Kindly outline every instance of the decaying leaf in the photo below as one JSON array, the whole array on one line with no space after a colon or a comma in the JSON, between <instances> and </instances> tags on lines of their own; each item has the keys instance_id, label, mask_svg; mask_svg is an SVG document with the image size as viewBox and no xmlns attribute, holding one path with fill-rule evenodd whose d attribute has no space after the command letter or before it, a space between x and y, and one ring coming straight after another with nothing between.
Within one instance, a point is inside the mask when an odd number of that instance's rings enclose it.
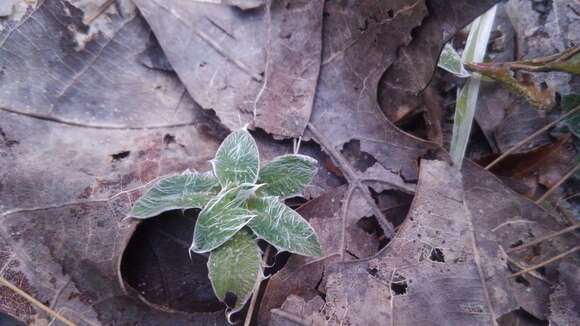
<instances>
[{"instance_id":1,"label":"decaying leaf","mask_svg":"<svg viewBox=\"0 0 580 326\"><path fill-rule=\"evenodd\" d=\"M537 110L526 102L519 101L512 104L508 109L503 120L496 128L494 134L494 139L501 154L512 147L517 143L549 123L546 118L541 116ZM516 153L525 153L546 145L551 143L549 135L544 133L526 144L527 145L517 150ZM513 128L516 124L520 128Z\"/></svg>"},{"instance_id":2,"label":"decaying leaf","mask_svg":"<svg viewBox=\"0 0 580 326\"><path fill-rule=\"evenodd\" d=\"M494 324L496 318L515 308L515 300L506 285L507 265L505 257L488 254L499 249L498 244L487 238L482 238L465 203L460 173L444 162L432 161L422 161L417 193L409 215L396 236L387 247L376 256L364 260L349 262L332 266L327 272L325 307L314 311L313 316L321 316L332 324L375 325L393 324L402 325L415 325L428 320L435 324L452 324L487 325Z\"/></svg>"},{"instance_id":3,"label":"decaying leaf","mask_svg":"<svg viewBox=\"0 0 580 326\"><path fill-rule=\"evenodd\" d=\"M552 215L536 205L528 199L515 193L494 176L484 172L473 163L468 163L463 171L466 196L466 203L472 214L474 226L484 243L492 241L497 242L509 256L510 268L516 268L515 271L527 266L539 263L571 248L576 243L575 236L561 236L557 239L540 243L536 246L523 250L514 249L520 245L534 240L547 234L551 234L564 228ZM519 278L509 278L508 289L513 294L519 306L529 313L540 319L545 319L551 285L541 274L533 273ZM553 275L556 265L547 265L543 275ZM487 255L495 256L504 254L491 252ZM570 261L577 261L578 257L572 257Z\"/></svg>"},{"instance_id":4,"label":"decaying leaf","mask_svg":"<svg viewBox=\"0 0 580 326\"><path fill-rule=\"evenodd\" d=\"M578 289L580 270L577 266L567 263L562 263L559 268L560 284L559 284L550 298L550 314L549 319L552 324L557 326L570 325L574 325L580 323L580 293Z\"/></svg>"},{"instance_id":5,"label":"decaying leaf","mask_svg":"<svg viewBox=\"0 0 580 326\"><path fill-rule=\"evenodd\" d=\"M323 1L276 1L249 11L237 12L231 7L186 0L167 2L156 0L136 0L137 5L151 26L175 70L195 100L205 109L214 110L224 124L233 131L256 118L256 125L276 135L290 137L302 136L310 115L321 59L320 55Z\"/></svg>"},{"instance_id":6,"label":"decaying leaf","mask_svg":"<svg viewBox=\"0 0 580 326\"><path fill-rule=\"evenodd\" d=\"M64 0L44 0L21 21L0 32L2 96L0 100L0 243L2 275L77 324L202 325L225 324L223 308L213 297L200 298L191 288L207 288L209 280L199 278L205 267L204 256L177 259L185 230L177 238L158 225L179 220L164 215L141 223L125 219L142 188L160 175L180 173L187 169L207 171L225 127L231 129L250 123L276 137L305 137L315 140L302 146L322 161L331 160L342 176L315 175L315 188L304 191L314 198L298 210L320 234L321 258L291 256L286 267L270 279L259 317L276 325L292 325L295 313L307 321L335 324L349 321L353 324L414 324L429 321L490 324L501 315L520 306L539 318L556 315L537 308L549 300L550 285L539 282L536 298L520 280L507 279L507 263L515 271L559 253L574 240L566 237L506 256L503 250L562 228L536 205L515 195L498 180L470 162L464 165L463 185L458 171L444 162L423 160L417 174L419 157L448 159L439 146L406 135L391 125L379 110L377 94L384 111L412 104L430 80L441 46L458 30L496 1L399 0L390 2L370 1L186 1L136 0L138 6L154 32L172 67L145 63L143 56L152 45L150 29L138 13L119 15L112 9L102 18L110 27L103 33L87 34L81 12ZM414 192L416 180L420 181L411 213L398 230L379 200L388 191ZM0 296L2 310L30 324L50 324L49 317L3 287ZM168 248L175 249L130 278L123 267L137 260L139 245L152 247L142 253L153 258ZM266 149L263 161L291 152L287 143L277 142L258 130L258 147ZM344 158L344 144L359 140L361 151L374 159L362 170ZM250 267L238 293L219 295L238 309L259 275ZM179 215L189 232L197 210ZM250 265L256 267L260 256L252 238ZM214 279L240 276L214 271ZM531 272L524 280L539 276ZM191 270L181 269L186 261Z\"/></svg>"},{"instance_id":7,"label":"decaying leaf","mask_svg":"<svg viewBox=\"0 0 580 326\"><path fill-rule=\"evenodd\" d=\"M381 108L391 122L396 123L397 112L414 109L420 105L421 93L429 83L431 79L443 46L454 34L497 2L493 0L471 1L461 1L429 0L428 4L429 12L420 25L413 32L414 37L409 44L398 49L399 54L393 64L388 67L381 78L378 90L379 103Z\"/></svg>"},{"instance_id":8,"label":"decaying leaf","mask_svg":"<svg viewBox=\"0 0 580 326\"><path fill-rule=\"evenodd\" d=\"M66 1L44 0L18 23L3 30L0 39L0 61L3 68L0 107L0 165L1 231L2 275L77 324L189 324L193 325L224 324L224 315L221 308L203 313L171 313L172 308L156 309L140 300L123 280L120 269L123 252L138 223L126 218L138 190L129 190L148 183L160 175L180 173L186 169L209 170L209 162L217 148L219 142L194 126L211 125L174 75L147 68L134 59L146 46L150 31L142 18L135 14L124 17L113 15L110 22L114 35L99 34L86 42L83 49L76 50L75 38L86 29L81 23L82 13ZM0 302L2 310L29 324L49 324L51 318L3 287ZM192 300L192 296L183 296L184 300Z\"/></svg>"}]
</instances>

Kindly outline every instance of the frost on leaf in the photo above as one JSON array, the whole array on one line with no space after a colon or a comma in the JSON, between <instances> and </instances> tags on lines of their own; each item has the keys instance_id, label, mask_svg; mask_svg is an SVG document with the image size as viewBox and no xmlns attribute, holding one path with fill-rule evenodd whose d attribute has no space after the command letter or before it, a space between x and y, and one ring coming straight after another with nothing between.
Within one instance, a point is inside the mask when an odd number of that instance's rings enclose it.
<instances>
[{"instance_id":1,"label":"frost on leaf","mask_svg":"<svg viewBox=\"0 0 580 326\"><path fill-rule=\"evenodd\" d=\"M163 179L156 184L137 200L131 212L131 216L138 218L149 218L161 214L162 212L174 209L201 208L207 203L212 192L219 190L219 184L216 178L210 173L201 173L186 171L182 174L168 177Z\"/></svg>"},{"instance_id":2,"label":"frost on leaf","mask_svg":"<svg viewBox=\"0 0 580 326\"><path fill-rule=\"evenodd\" d=\"M230 134L223 142L220 146L213 161L213 167L215 174L219 180L220 184L224 187L231 184L255 183L257 179L259 167L259 155L257 146L254 140L248 131L244 129L240 129Z\"/></svg>"},{"instance_id":3,"label":"frost on leaf","mask_svg":"<svg viewBox=\"0 0 580 326\"><path fill-rule=\"evenodd\" d=\"M211 252L208 262L208 266L209 276L215 293L219 300L225 303L231 309L230 314L241 309L252 293L256 283L261 275L261 252L252 234L246 230L242 230L219 248Z\"/></svg>"},{"instance_id":4,"label":"frost on leaf","mask_svg":"<svg viewBox=\"0 0 580 326\"><path fill-rule=\"evenodd\" d=\"M258 237L265 240L274 246L280 251L287 251L298 254L308 256L320 256L322 251L319 241L314 230L311 226L304 218L281 202L275 197L268 197L251 199L248 203L248 207L256 216L248 225Z\"/></svg>"},{"instance_id":5,"label":"frost on leaf","mask_svg":"<svg viewBox=\"0 0 580 326\"><path fill-rule=\"evenodd\" d=\"M463 64L462 59L450 43L446 43L440 55L438 66L439 67L461 78L465 78L470 76L470 74L465 68Z\"/></svg>"},{"instance_id":6,"label":"frost on leaf","mask_svg":"<svg viewBox=\"0 0 580 326\"><path fill-rule=\"evenodd\" d=\"M242 195L247 189L244 185L237 187L223 190L219 195L209 201L200 213L195 227L191 249L196 252L201 253L210 251L220 246L233 236L249 222L255 215L241 206L247 198Z\"/></svg>"},{"instance_id":7,"label":"frost on leaf","mask_svg":"<svg viewBox=\"0 0 580 326\"><path fill-rule=\"evenodd\" d=\"M259 183L265 184L261 191L265 194L271 196L279 196L285 198L300 194L303 190L305 186L311 182L316 170L318 161L308 156L294 154L290 154L277 157L266 165L260 172L259 179Z\"/></svg>"}]
</instances>

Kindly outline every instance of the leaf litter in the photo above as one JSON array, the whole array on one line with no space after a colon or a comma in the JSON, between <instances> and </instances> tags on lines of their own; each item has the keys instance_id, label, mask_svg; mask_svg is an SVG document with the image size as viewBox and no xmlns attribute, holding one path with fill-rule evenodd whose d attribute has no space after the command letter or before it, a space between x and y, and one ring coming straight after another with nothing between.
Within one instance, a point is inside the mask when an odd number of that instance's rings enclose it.
<instances>
[{"instance_id":1,"label":"leaf litter","mask_svg":"<svg viewBox=\"0 0 580 326\"><path fill-rule=\"evenodd\" d=\"M443 6L437 1L396 1L385 5L376 1L362 1L352 4L316 1L286 1L258 4L245 11L224 3L135 1L140 11L126 17L113 12L105 12L114 34L96 33L78 53L70 27L83 32L82 12L63 0L44 0L24 18L1 33L0 44L7 88L0 100L1 119L0 166L2 222L3 275L77 324L224 324L224 313L211 297L196 301L208 309L203 312L186 310L184 289L175 288L171 294L158 294L155 301L135 291L134 284L119 270L127 245L143 225L124 219L142 187L160 175L191 169L206 171L219 142L215 130L236 129L249 122L275 137L301 137L315 141L344 176L344 186L324 167L315 177L315 198L299 210L321 235L322 259L293 256L268 284L259 311L259 320L277 325L295 324L297 320L345 324L394 322L401 325L431 320L489 324L521 309L541 320L561 321L572 317L569 282L554 275L558 263L511 280L507 275L550 258L573 247L575 241L569 234L508 255L503 251L566 227L563 222L510 190L494 176L468 161L460 174L447 164L448 156L438 145L404 134L389 121L389 110L417 106L433 74L440 49L457 31L491 6L494 1L459 1ZM401 225L388 218L377 198L384 191L416 192L409 215ZM28 323L49 322L50 317L3 288L0 298L2 310ZM134 59L151 44L150 26L175 73L149 67ZM375 160L365 171L345 158L345 144L358 139L361 151ZM291 152L282 142L263 137L257 144L281 155ZM194 272L181 279L207 285L203 272ZM178 270L193 263L167 261L156 266ZM175 240L167 234L148 244L154 247ZM375 232L367 233L359 221L376 221ZM17 56L31 62L30 70L15 64ZM562 282L556 293L545 280ZM157 273L150 287L164 281L163 274ZM577 257L571 256L564 261L575 269ZM113 161L110 156L129 151ZM198 256L196 266L206 266Z\"/></svg>"}]
</instances>

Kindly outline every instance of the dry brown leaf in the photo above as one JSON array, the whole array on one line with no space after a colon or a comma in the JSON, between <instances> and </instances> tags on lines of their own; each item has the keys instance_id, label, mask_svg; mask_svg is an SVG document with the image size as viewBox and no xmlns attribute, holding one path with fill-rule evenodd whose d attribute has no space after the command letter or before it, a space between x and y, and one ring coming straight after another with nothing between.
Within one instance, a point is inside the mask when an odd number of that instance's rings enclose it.
<instances>
[{"instance_id":1,"label":"dry brown leaf","mask_svg":"<svg viewBox=\"0 0 580 326\"><path fill-rule=\"evenodd\" d=\"M168 2L157 0L137 0L136 3L155 33L170 62L194 99L205 109L214 110L224 125L231 129L236 129L250 122L276 136L297 137L302 135L309 119L320 66L320 56L323 1L276 1L252 10L237 12L226 6L183 0Z\"/></svg>"},{"instance_id":2,"label":"dry brown leaf","mask_svg":"<svg viewBox=\"0 0 580 326\"><path fill-rule=\"evenodd\" d=\"M450 324L489 325L495 323L495 319L515 308L515 301L506 284L507 263L502 255L492 254L500 252L497 243L482 237L464 201L461 174L446 163L439 161L422 161L417 192L409 214L395 238L376 256L361 260L332 265L326 272L326 296L324 308L311 306L313 319L322 317L332 325L346 324L355 325L380 325Z\"/></svg>"}]
</instances>

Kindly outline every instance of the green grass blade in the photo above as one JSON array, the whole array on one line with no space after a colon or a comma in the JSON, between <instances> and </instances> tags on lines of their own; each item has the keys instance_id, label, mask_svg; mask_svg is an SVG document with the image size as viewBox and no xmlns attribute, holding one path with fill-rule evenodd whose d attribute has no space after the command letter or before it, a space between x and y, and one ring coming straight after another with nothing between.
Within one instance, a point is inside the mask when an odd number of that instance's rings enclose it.
<instances>
[{"instance_id":1,"label":"green grass blade","mask_svg":"<svg viewBox=\"0 0 580 326\"><path fill-rule=\"evenodd\" d=\"M451 142L450 153L453 161L459 169L461 167L465 154L475 114L481 79L481 75L474 73L464 86L459 90L456 105L452 138ZM482 62L488 43L496 12L496 5L487 12L478 18L472 23L465 49L462 56L462 61L472 63Z\"/></svg>"}]
</instances>

